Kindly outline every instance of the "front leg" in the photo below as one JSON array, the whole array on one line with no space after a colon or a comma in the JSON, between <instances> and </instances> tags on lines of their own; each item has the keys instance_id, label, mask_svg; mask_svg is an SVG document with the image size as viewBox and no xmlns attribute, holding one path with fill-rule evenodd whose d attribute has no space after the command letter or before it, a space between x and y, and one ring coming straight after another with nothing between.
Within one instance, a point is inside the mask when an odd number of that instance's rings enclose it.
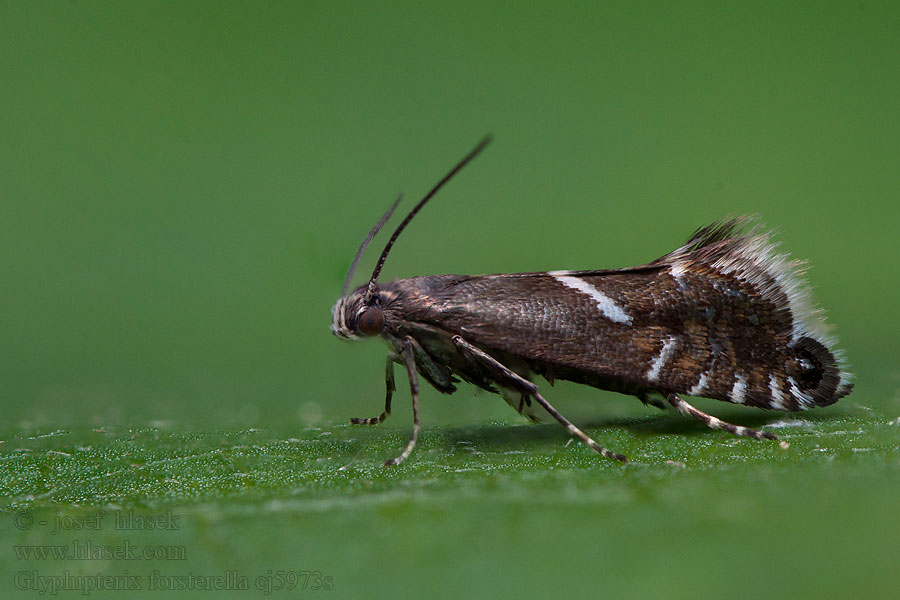
<instances>
[{"instance_id":1,"label":"front leg","mask_svg":"<svg viewBox=\"0 0 900 600\"><path fill-rule=\"evenodd\" d=\"M391 407L392 395L396 389L395 384L393 363L400 358L392 353L387 358L385 370L385 380L386 390L384 411L378 417L364 418L351 418L350 423L356 425L374 425L383 422L391 412Z\"/></svg>"},{"instance_id":2,"label":"front leg","mask_svg":"<svg viewBox=\"0 0 900 600\"><path fill-rule=\"evenodd\" d=\"M623 462L627 462L627 457L610 451L600 445L562 415L539 394L535 385L500 363L490 355L465 341L462 337L457 335L450 340L461 353L470 360L485 367L497 383L517 390L525 396L533 397L551 415L574 436L603 456Z\"/></svg>"},{"instance_id":3,"label":"front leg","mask_svg":"<svg viewBox=\"0 0 900 600\"><path fill-rule=\"evenodd\" d=\"M408 335L402 342L401 352L404 359L408 374L412 399L413 417L413 433L411 438L407 445L401 454L394 458L384 462L383 466L389 466L398 465L404 461L410 454L416 446L419 430L418 397L419 389L415 357L413 346L414 340Z\"/></svg>"}]
</instances>

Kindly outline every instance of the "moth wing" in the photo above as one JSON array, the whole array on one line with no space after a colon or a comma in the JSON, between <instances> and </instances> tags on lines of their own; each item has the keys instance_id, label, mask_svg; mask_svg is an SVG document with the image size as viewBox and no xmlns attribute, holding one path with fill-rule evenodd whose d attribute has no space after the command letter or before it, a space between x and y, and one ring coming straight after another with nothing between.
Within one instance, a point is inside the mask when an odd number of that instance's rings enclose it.
<instances>
[{"instance_id":1,"label":"moth wing","mask_svg":"<svg viewBox=\"0 0 900 600\"><path fill-rule=\"evenodd\" d=\"M800 263L777 253L768 233L750 225L753 219L743 217L716 223L696 231L683 246L649 264L629 269L588 271L560 271L456 278L447 288L430 290L435 301L431 317L445 330L461 333L471 343L524 359L551 373L618 391L650 390L697 395L778 410L795 410L830 404L851 391L851 378L818 309L813 307Z\"/></svg>"}]
</instances>

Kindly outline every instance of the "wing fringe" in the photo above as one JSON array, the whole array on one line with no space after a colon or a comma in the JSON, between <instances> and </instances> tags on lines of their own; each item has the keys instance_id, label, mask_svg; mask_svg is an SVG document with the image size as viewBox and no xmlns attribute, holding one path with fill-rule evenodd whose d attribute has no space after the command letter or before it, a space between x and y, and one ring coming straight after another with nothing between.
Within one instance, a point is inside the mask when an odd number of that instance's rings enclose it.
<instances>
[{"instance_id":1,"label":"wing fringe","mask_svg":"<svg viewBox=\"0 0 900 600\"><path fill-rule=\"evenodd\" d=\"M836 349L837 339L824 317L824 310L813 303L810 287L805 279L806 261L789 258L788 253L777 253L778 243L771 240L772 233L764 228L756 216L738 216L727 218L696 230L684 245L649 264L656 266L666 265L680 269L690 268L691 264L702 265L752 284L767 300L783 305L791 314L793 346L809 348L814 345L810 339L822 347L817 353L821 355L822 366L827 371L822 392L796 396L797 401L808 406L830 404L849 393L852 388L853 375L849 373L843 351Z\"/></svg>"}]
</instances>

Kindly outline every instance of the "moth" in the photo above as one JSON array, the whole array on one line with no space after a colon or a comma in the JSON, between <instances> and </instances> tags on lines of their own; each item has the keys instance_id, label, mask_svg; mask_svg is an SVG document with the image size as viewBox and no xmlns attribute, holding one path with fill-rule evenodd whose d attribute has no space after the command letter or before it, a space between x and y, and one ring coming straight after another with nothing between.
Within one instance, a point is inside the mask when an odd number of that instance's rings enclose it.
<instances>
[{"instance_id":1,"label":"moth","mask_svg":"<svg viewBox=\"0 0 900 600\"><path fill-rule=\"evenodd\" d=\"M379 424L391 413L395 363L405 366L412 396L413 432L404 450L384 465L400 465L414 449L419 435L419 375L440 392L452 394L461 380L502 396L515 410L536 421L544 410L571 434L603 456L626 463L627 457L604 448L559 412L540 393L533 379L566 380L636 397L645 403L664 407L663 399L683 414L735 435L787 444L771 433L727 423L692 406L682 396L697 396L778 411L796 411L833 404L852 390L852 375L803 279L804 263L778 253L769 233L748 217L728 218L697 230L683 246L647 264L629 268L577 271L565 270L511 274L419 276L380 284L377 279L397 238L424 205L492 140L489 135L445 175L406 216L388 240L367 283L346 293L362 253L399 204L399 197L361 243L332 312L332 332L340 338L355 340L380 336L389 348L385 374L386 392L383 412L375 418L352 418L351 424Z\"/></svg>"}]
</instances>

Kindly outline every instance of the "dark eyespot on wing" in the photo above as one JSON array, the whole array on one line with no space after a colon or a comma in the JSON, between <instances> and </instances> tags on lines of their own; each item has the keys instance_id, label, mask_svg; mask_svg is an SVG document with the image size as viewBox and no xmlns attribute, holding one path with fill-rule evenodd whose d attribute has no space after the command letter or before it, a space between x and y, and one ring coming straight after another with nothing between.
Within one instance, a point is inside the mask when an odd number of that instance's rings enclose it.
<instances>
[{"instance_id":1,"label":"dark eyespot on wing","mask_svg":"<svg viewBox=\"0 0 900 600\"><path fill-rule=\"evenodd\" d=\"M850 392L853 386L851 382L841 385L841 371L838 361L832 352L822 343L810 337L803 337L793 345L794 357L794 368L796 375L793 380L801 394L810 397L814 406L829 406Z\"/></svg>"}]
</instances>

